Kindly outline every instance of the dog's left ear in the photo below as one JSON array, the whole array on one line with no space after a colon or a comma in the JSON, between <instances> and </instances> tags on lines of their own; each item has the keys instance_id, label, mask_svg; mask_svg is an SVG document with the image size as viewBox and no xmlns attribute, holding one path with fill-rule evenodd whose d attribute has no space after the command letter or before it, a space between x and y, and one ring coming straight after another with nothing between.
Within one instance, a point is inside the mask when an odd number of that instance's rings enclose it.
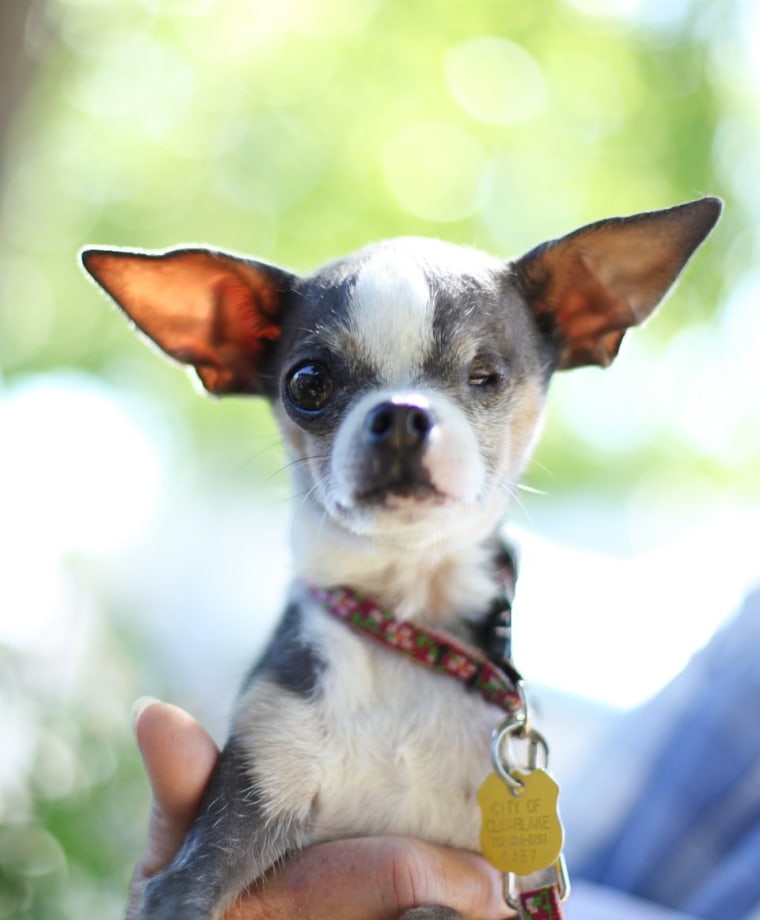
<instances>
[{"instance_id":1,"label":"dog's left ear","mask_svg":"<svg viewBox=\"0 0 760 920\"><path fill-rule=\"evenodd\" d=\"M270 264L246 259L229 253L197 248L188 248L154 252L120 249L86 249L81 254L82 265L116 302L140 330L167 354L180 362L194 366L205 388L217 395L232 393L262 394L261 366L264 353L280 336L284 303L297 277Z\"/></svg>"},{"instance_id":2,"label":"dog's left ear","mask_svg":"<svg viewBox=\"0 0 760 920\"><path fill-rule=\"evenodd\" d=\"M665 210L605 220L584 227L562 238L542 244L514 263L524 293L542 329L549 331L558 348L558 370L593 364L607 366L615 357L626 329L642 322L653 312L694 252L716 223L722 208L720 199L707 197Z\"/></svg>"}]
</instances>

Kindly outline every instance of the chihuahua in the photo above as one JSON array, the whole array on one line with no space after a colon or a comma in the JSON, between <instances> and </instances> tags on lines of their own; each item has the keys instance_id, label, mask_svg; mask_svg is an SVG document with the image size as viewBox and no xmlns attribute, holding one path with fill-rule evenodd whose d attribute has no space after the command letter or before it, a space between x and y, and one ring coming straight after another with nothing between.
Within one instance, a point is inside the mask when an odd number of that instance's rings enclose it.
<instances>
[{"instance_id":1,"label":"chihuahua","mask_svg":"<svg viewBox=\"0 0 760 920\"><path fill-rule=\"evenodd\" d=\"M242 891L295 851L320 841L357 835L407 834L462 848L479 849L478 788L491 769L488 746L503 709L473 687L397 653L333 615L329 600L337 585L391 613L395 620L450 637L455 648L485 649L494 602L503 594L500 527L537 435L553 371L612 362L626 330L648 318L719 217L721 203L712 197L668 209L599 221L507 261L432 239L402 238L375 243L303 277L255 259L205 248L180 248L157 252L107 248L84 249L82 265L143 333L174 360L193 367L209 393L263 396L272 406L291 460L296 494L295 575L282 618L268 647L242 685L225 748L181 851L146 887L141 916L153 920L206 920L217 917ZM423 916L452 917L448 909L432 907Z\"/></svg>"}]
</instances>

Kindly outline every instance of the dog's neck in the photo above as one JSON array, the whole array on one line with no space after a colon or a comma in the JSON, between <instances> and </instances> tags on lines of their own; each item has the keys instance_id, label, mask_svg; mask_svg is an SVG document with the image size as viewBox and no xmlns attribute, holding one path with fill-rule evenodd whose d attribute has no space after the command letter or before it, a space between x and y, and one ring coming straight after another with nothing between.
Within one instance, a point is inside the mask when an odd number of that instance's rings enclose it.
<instances>
[{"instance_id":1,"label":"dog's neck","mask_svg":"<svg viewBox=\"0 0 760 920\"><path fill-rule=\"evenodd\" d=\"M486 612L499 589L499 580L495 562L499 544L499 520L480 523L477 533L463 530L445 539L438 539L422 544L410 544L349 533L314 507L300 511L298 526L294 528L295 575L321 586L346 585L370 595L401 618L443 627L453 627L458 621L475 619Z\"/></svg>"}]
</instances>

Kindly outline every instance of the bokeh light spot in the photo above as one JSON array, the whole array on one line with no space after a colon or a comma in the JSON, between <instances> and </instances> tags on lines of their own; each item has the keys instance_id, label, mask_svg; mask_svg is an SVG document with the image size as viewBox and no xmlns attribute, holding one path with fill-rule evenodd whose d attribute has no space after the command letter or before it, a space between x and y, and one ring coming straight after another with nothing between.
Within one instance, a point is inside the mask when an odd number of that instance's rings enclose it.
<instances>
[{"instance_id":1,"label":"bokeh light spot","mask_svg":"<svg viewBox=\"0 0 760 920\"><path fill-rule=\"evenodd\" d=\"M222 196L236 207L271 216L275 216L301 202L314 186L323 169L319 146L315 138L293 119L262 113L253 117L240 120L236 127L237 139L214 164L214 184Z\"/></svg>"},{"instance_id":2,"label":"bokeh light spot","mask_svg":"<svg viewBox=\"0 0 760 920\"><path fill-rule=\"evenodd\" d=\"M140 5L153 12L178 16L183 18L202 15L212 10L217 4L217 0L139 0Z\"/></svg>"},{"instance_id":3,"label":"bokeh light spot","mask_svg":"<svg viewBox=\"0 0 760 920\"><path fill-rule=\"evenodd\" d=\"M67 95L72 104L81 110L100 117L120 117L149 101L161 84L163 55L161 47L143 36L132 32L125 31L102 36L98 45L92 53L98 57L97 66L81 70L77 79L72 79L67 87Z\"/></svg>"},{"instance_id":4,"label":"bokeh light spot","mask_svg":"<svg viewBox=\"0 0 760 920\"><path fill-rule=\"evenodd\" d=\"M638 13L642 5L642 0L569 0L570 4L585 13L592 15L614 17L612 16L625 17L632 17Z\"/></svg>"},{"instance_id":5,"label":"bokeh light spot","mask_svg":"<svg viewBox=\"0 0 760 920\"><path fill-rule=\"evenodd\" d=\"M577 140L594 141L607 137L620 126L639 103L641 88L640 81L626 54L612 49L607 50L596 45L579 43L571 46L557 39L547 56L546 73L562 124Z\"/></svg>"},{"instance_id":6,"label":"bokeh light spot","mask_svg":"<svg viewBox=\"0 0 760 920\"><path fill-rule=\"evenodd\" d=\"M289 26L295 31L307 36L322 37L355 33L364 27L374 15L377 5L377 0L281 0L277 7L287 19Z\"/></svg>"},{"instance_id":7,"label":"bokeh light spot","mask_svg":"<svg viewBox=\"0 0 760 920\"><path fill-rule=\"evenodd\" d=\"M251 0L242 7L236 3L217 4L205 14L190 20L180 16L179 21L188 48L198 61L221 66L223 72L228 74L237 61L258 61L261 55L277 54L286 30L278 5L258 0Z\"/></svg>"},{"instance_id":8,"label":"bokeh light spot","mask_svg":"<svg viewBox=\"0 0 760 920\"><path fill-rule=\"evenodd\" d=\"M473 118L489 124L516 125L526 121L538 114L546 105L546 92L541 68L533 57L521 46L502 38L485 36L469 40L456 45L449 53L446 60L446 76L449 89L454 99Z\"/></svg>"},{"instance_id":9,"label":"bokeh light spot","mask_svg":"<svg viewBox=\"0 0 760 920\"><path fill-rule=\"evenodd\" d=\"M66 870L66 857L58 841L48 832L40 827L31 826L0 837L0 866L13 869L26 877L36 877Z\"/></svg>"},{"instance_id":10,"label":"bokeh light spot","mask_svg":"<svg viewBox=\"0 0 760 920\"><path fill-rule=\"evenodd\" d=\"M128 543L141 528L149 516L161 477L160 462L150 442L129 414L105 392L85 376L61 373L19 384L0 405L0 429L4 434L5 447L0 455L0 506L5 510L0 525L0 547L34 545L40 554L45 546L64 547L69 550L104 554Z\"/></svg>"},{"instance_id":11,"label":"bokeh light spot","mask_svg":"<svg viewBox=\"0 0 760 920\"><path fill-rule=\"evenodd\" d=\"M480 219L499 249L513 256L546 238L557 235L559 229L572 229L582 213L594 164L594 157L586 150L579 151L570 147L565 148L562 171L555 168L555 155L563 139L548 133L546 147L537 150L533 145L521 146L489 161L484 177L485 203ZM536 196L536 188L542 188L543 195Z\"/></svg>"},{"instance_id":12,"label":"bokeh light spot","mask_svg":"<svg viewBox=\"0 0 760 920\"><path fill-rule=\"evenodd\" d=\"M386 179L392 192L402 206L415 215L433 221L453 221L469 216L479 208L481 203L481 179L485 163L484 151L478 141L470 134L450 124L434 123L421 123L401 130L387 142L383 157Z\"/></svg>"}]
</instances>

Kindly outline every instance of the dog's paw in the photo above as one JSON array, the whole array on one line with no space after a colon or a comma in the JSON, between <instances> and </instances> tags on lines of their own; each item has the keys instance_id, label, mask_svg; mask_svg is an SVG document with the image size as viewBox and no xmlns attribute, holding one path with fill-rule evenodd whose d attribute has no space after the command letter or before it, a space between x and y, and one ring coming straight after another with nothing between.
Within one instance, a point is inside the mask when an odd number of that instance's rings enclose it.
<instances>
[{"instance_id":1,"label":"dog's paw","mask_svg":"<svg viewBox=\"0 0 760 920\"><path fill-rule=\"evenodd\" d=\"M208 891L203 891L181 872L170 868L160 873L147 883L137 916L138 920L211 920L215 915L216 903Z\"/></svg>"}]
</instances>

